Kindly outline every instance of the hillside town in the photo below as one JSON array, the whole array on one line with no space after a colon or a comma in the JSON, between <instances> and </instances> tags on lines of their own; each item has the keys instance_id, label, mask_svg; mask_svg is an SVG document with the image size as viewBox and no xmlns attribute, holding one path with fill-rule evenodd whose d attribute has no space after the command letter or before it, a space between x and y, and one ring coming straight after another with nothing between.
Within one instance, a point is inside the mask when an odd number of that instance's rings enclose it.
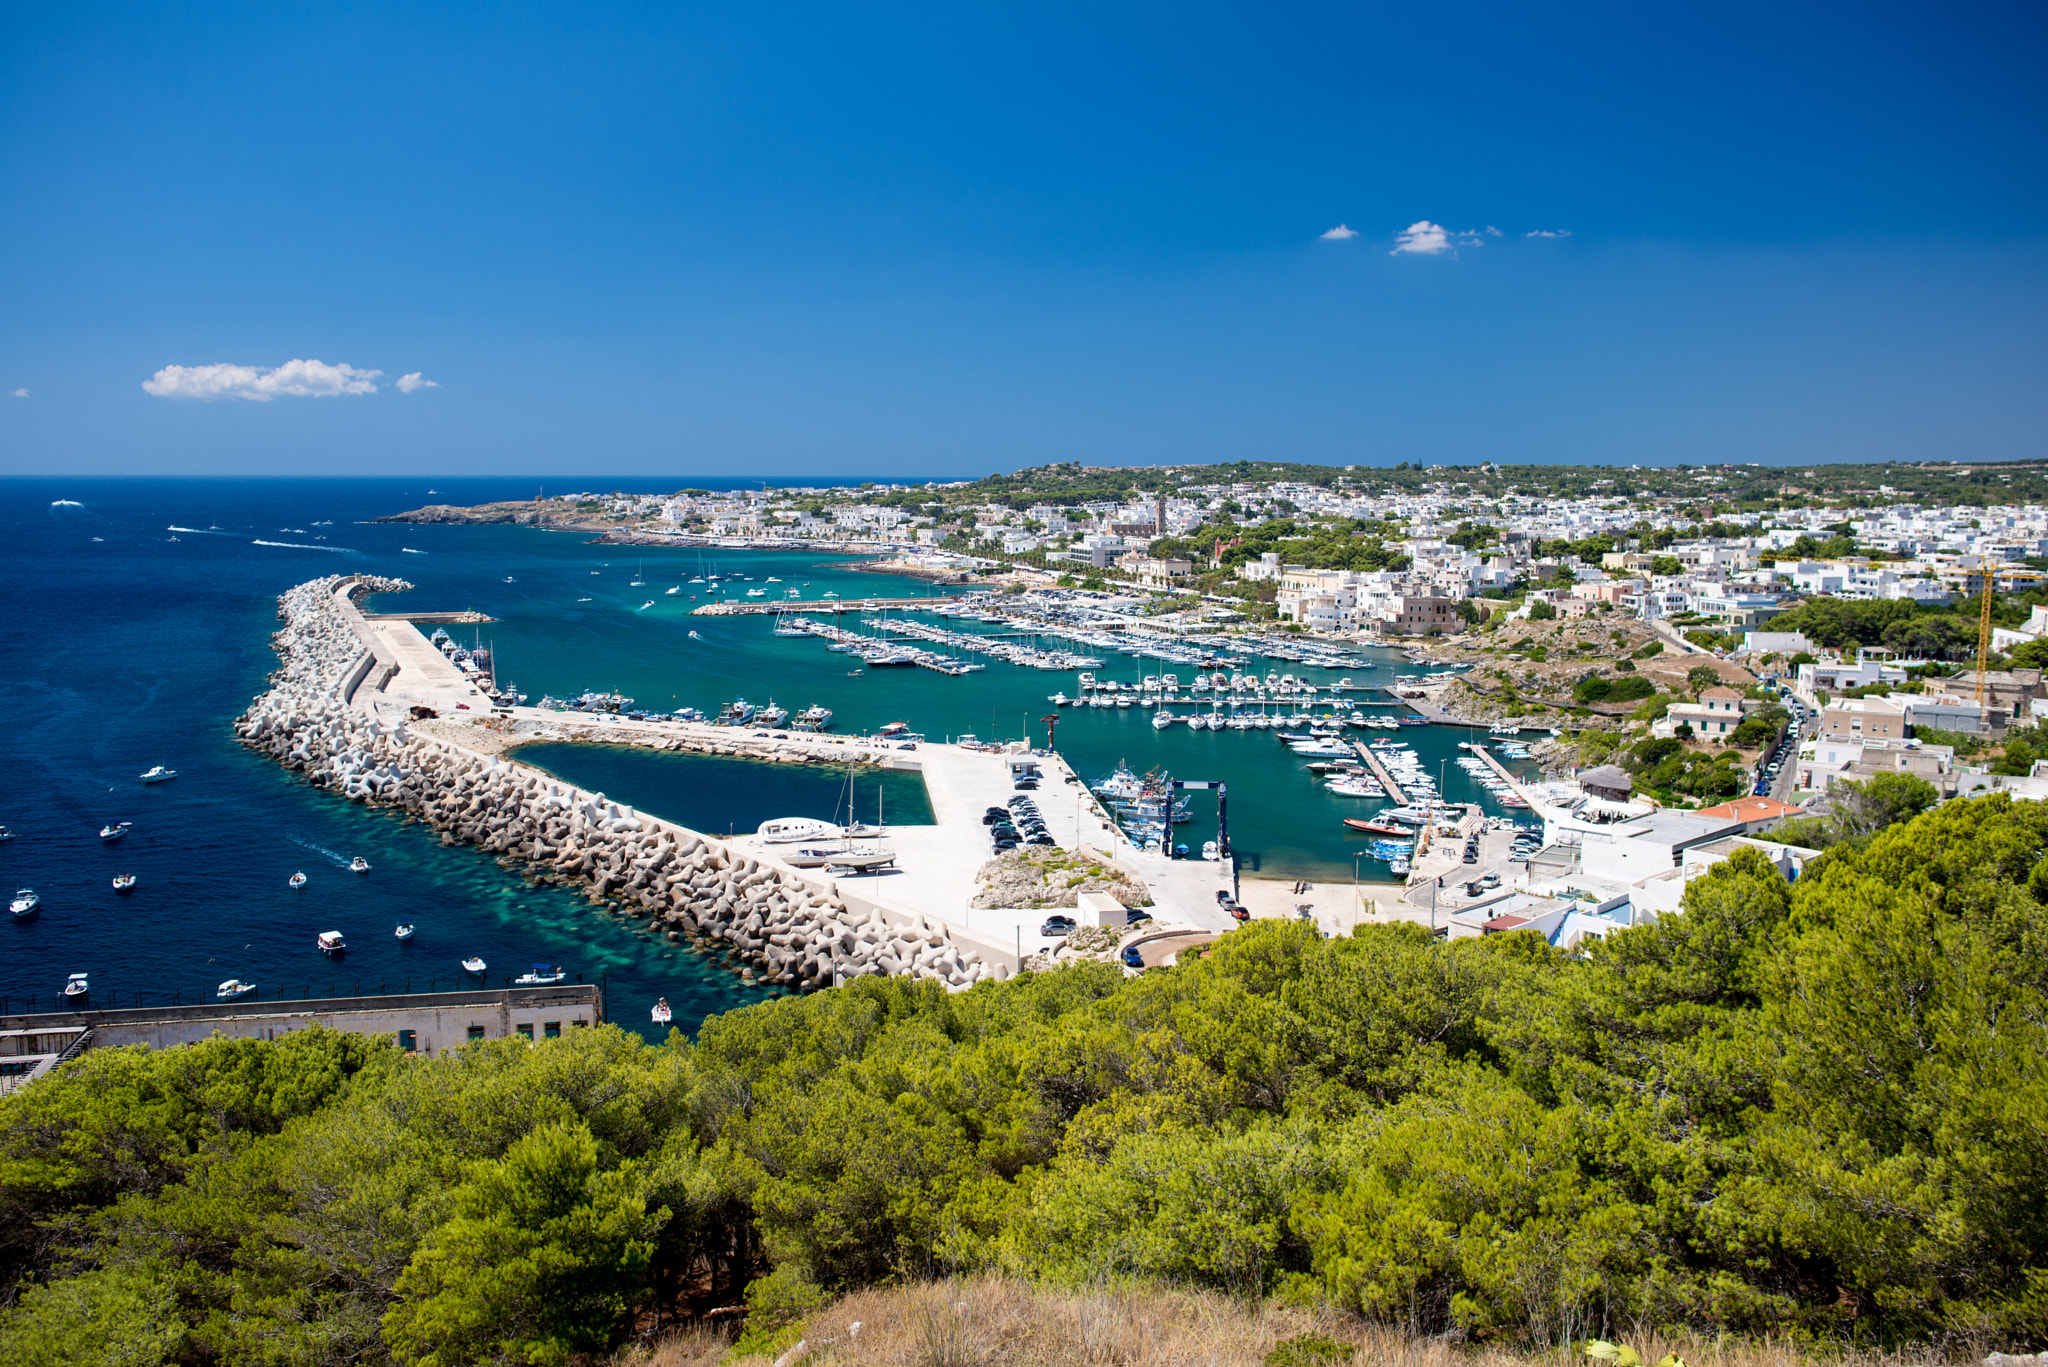
<instances>
[{"instance_id":1,"label":"hillside town","mask_svg":"<svg viewBox=\"0 0 2048 1367\"><path fill-rule=\"evenodd\" d=\"M1925 780L1944 798L1996 788L2048 796L2048 765L2031 758L2048 654L2048 500L2036 468L1950 465L1683 469L1237 466L1120 469L1055 465L974 481L680 491L665 495L577 492L471 509L423 508L397 520L519 522L583 532L610 541L727 547L794 546L878 556L873 568L983 586L1026 608L1090 614L1113 630L1280 633L1400 647L1444 673L1403 691L1412 706L1436 719L1538 725L1559 733L1548 751L1561 774L1610 764L1655 803L1682 807L1736 794L1779 801L1786 815L1826 808L1839 783L1904 772Z\"/></svg>"}]
</instances>

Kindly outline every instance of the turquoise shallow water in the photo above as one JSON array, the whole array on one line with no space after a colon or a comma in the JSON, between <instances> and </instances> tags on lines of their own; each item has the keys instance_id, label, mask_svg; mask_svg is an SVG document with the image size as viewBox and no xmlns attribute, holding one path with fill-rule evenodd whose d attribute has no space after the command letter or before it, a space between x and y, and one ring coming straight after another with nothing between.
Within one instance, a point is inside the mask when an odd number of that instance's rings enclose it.
<instances>
[{"instance_id":1,"label":"turquoise shallow water","mask_svg":"<svg viewBox=\"0 0 2048 1367\"><path fill-rule=\"evenodd\" d=\"M0 556L13 596L0 621L0 681L11 707L0 735L0 818L18 837L0 844L0 882L41 892L42 914L7 926L0 1009L51 1008L68 972L91 972L96 1004L197 999L229 975L259 982L263 997L448 985L471 952L512 974L543 960L607 985L614 1018L638 1025L657 994L676 1004L679 1023L759 998L717 963L597 914L568 890L532 887L476 850L442 846L434 831L317 791L235 743L229 725L274 666L275 594L310 577L347 570L404 576L420 586L403 601L417 608L477 607L502 620L484 629L508 677L531 695L616 687L649 706L714 708L732 697L834 708L842 732L903 720L932 736L1043 737L1048 694L1075 691L1074 675L1001 665L958 679L906 668L849 676L847 662L817 641L772 638L767 617L690 618L687 579L711 567L784 583L850 598L935 593L922 583L858 572L843 557L784 552L626 551L527 528L380 525L363 519L430 501L470 503L529 491L485 480L394 481L0 480ZM1059 747L1091 778L1121 762L1230 783L1232 832L1249 871L1280 877L1350 878L1356 848L1337 820L1373 805L1326 796L1267 733L1154 732L1144 709L1060 711ZM535 755L567 778L704 830L746 829L769 815L809 814L837 798L837 774L606 749ZM859 811L867 819L878 794L892 824L919 817L914 777L863 775ZM1401 732L1430 762L1455 756L1457 735L1440 727ZM1181 838L1197 845L1213 832L1213 804L1200 796ZM351 948L338 964L313 949L315 933L340 928ZM173 783L143 788L134 776L160 762L181 772ZM1161 667L1123 658L1097 672L1126 680ZM114 819L136 823L127 840L103 846L96 829ZM112 893L110 876L128 870L141 878L132 895ZM1456 768L1446 769L1448 797L1471 793ZM344 871L357 853L375 866L367 877ZM390 935L400 920L420 927L408 943ZM302 892L285 887L295 869L310 875Z\"/></svg>"}]
</instances>

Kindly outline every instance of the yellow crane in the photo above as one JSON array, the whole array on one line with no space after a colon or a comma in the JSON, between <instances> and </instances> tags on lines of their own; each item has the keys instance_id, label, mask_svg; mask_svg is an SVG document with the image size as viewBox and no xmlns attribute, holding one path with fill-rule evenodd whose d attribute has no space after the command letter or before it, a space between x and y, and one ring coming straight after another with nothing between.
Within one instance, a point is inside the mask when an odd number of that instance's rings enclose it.
<instances>
[{"instance_id":1,"label":"yellow crane","mask_svg":"<svg viewBox=\"0 0 2048 1367\"><path fill-rule=\"evenodd\" d=\"M2026 580L2048 582L2048 574L2024 569L1994 568L1985 561L1980 567L1983 583L1980 606L1979 636L1975 677L1975 700L1981 709L1987 702L1987 676L1992 634L1992 611L1996 582L2001 578L2009 581Z\"/></svg>"}]
</instances>

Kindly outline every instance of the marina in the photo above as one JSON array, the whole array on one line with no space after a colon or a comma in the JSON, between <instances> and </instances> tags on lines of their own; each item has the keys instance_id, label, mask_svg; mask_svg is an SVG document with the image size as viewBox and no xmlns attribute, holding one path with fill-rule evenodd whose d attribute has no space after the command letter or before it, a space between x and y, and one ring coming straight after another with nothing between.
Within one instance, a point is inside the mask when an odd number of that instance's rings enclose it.
<instances>
[{"instance_id":1,"label":"marina","mask_svg":"<svg viewBox=\"0 0 2048 1367\"><path fill-rule=\"evenodd\" d=\"M803 766L828 770L862 748L931 796L883 834L895 862L838 881L886 883L933 906L972 901L975 869L990 853L977 814L1010 795L999 769L940 824L946 753L986 759L1021 741L1042 752L1053 730L1059 769L1045 784L1080 792L1119 767L1229 785L1232 870L1201 857L1219 844L1215 802L1196 796L1160 854L1151 829L1041 792L1044 819L1064 850L1085 846L1154 865L1149 877L1194 920L1234 878L1239 896L1265 914L1287 910L1289 879L1348 880L1372 840L1341 825L1394 802L1351 748L1326 759L1332 731L1389 736L1407 705L1385 689L1408 666L1391 651L1241 634L1165 632L1110 600L965 593L875 594L878 578L822 562L814 551L719 551L722 593L810 585L798 601L828 605L817 620L873 646L924 651L975 667L960 675L915 666L870 668L825 637L791 629L786 597L753 614L695 615L673 566L700 553L649 550L642 593L625 586L637 568L609 548L512 528L383 529L360 525L351 539L395 563L399 535L434 554L402 557L409 578L430 572L434 587L368 599L361 614L385 654L372 666L395 696L410 689L482 754L506 742L476 721L511 727L567 775L570 750L603 761L604 779L587 784L701 834L726 833L735 793L781 791ZM36 814L11 811L18 885L40 889L28 959L51 952L57 960L24 972L24 987L85 967L109 971L107 994L211 990L228 973L304 991L334 977L345 957L314 953L317 931L345 932L347 974L400 983L468 956L516 966L546 959L639 995L632 1021L665 994L680 1024L766 989L640 918L592 913L585 892L435 841L289 777L253 787L206 756L205 706L139 737L130 762L96 789L125 783L140 803L94 804L85 778L86 842L109 817L135 823L99 868L63 859ZM137 915L205 904L225 928L173 949L171 978L95 925L97 899L132 898ZM198 533L151 555L322 558ZM1032 953L1041 917L973 908L959 920ZM192 820L226 790L292 815L193 829ZM226 844L236 891L227 901L170 850ZM1466 732L1416 725L1399 731L1430 772ZM1047 669L1002 658L1022 648L1100 662L1089 668ZM831 778L816 806L799 799L759 816L829 815ZM1453 767L1446 801L1488 801L1486 792ZM707 763L746 769L706 791L690 774ZM753 715L725 726L708 725L734 698L752 699ZM909 634L904 622L968 637L968 647ZM177 771L177 782L135 783L153 765ZM1366 880L1394 878L1389 861L1365 860ZM260 643L271 625L250 617L242 639ZM547 696L582 706L543 712L530 700ZM376 872L337 879L364 854ZM126 895L110 890L110 878L140 875ZM204 529L220 515L174 518Z\"/></svg>"}]
</instances>

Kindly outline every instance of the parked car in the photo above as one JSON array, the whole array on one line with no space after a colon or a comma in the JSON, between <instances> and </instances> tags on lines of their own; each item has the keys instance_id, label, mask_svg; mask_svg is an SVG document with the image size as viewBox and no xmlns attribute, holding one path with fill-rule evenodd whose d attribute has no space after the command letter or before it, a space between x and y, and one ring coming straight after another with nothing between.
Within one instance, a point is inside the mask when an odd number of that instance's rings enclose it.
<instances>
[{"instance_id":1,"label":"parked car","mask_svg":"<svg viewBox=\"0 0 2048 1367\"><path fill-rule=\"evenodd\" d=\"M1071 918L1063 916L1054 916L1047 919L1040 927L1040 935L1050 937L1062 937L1077 929L1077 923Z\"/></svg>"},{"instance_id":2,"label":"parked car","mask_svg":"<svg viewBox=\"0 0 2048 1367\"><path fill-rule=\"evenodd\" d=\"M1121 958L1124 966L1135 969L1143 969L1146 965L1138 946L1133 945L1125 948L1122 952Z\"/></svg>"},{"instance_id":3,"label":"parked car","mask_svg":"<svg viewBox=\"0 0 2048 1367\"><path fill-rule=\"evenodd\" d=\"M1134 925L1149 922L1153 919L1150 913L1138 908L1128 908L1126 914L1126 925Z\"/></svg>"}]
</instances>

